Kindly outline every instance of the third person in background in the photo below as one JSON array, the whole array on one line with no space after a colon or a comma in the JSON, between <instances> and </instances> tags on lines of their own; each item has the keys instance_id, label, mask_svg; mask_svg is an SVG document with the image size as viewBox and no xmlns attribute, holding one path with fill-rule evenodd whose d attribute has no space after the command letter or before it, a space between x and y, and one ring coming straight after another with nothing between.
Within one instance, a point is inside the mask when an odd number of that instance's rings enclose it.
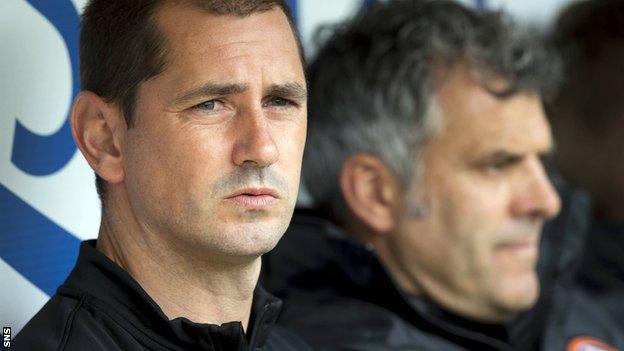
<instances>
[{"instance_id":1,"label":"third person in background","mask_svg":"<svg viewBox=\"0 0 624 351\"><path fill-rule=\"evenodd\" d=\"M583 234L584 257L579 266L578 282L590 295L595 303L607 309L624 334L624 220L624 117L624 2L620 0L594 0L577 2L562 11L549 37L564 59L565 75L562 88L554 100L547 106L548 116L552 124L557 144L557 154L556 163L564 177L574 184L587 190L591 197L592 204L589 227Z\"/></svg>"}]
</instances>

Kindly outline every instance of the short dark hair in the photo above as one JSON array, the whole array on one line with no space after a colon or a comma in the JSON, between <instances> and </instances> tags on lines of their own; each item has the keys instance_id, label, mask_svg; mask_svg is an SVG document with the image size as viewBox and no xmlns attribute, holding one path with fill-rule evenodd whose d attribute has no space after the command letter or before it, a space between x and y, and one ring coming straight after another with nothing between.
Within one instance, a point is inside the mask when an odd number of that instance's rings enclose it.
<instances>
[{"instance_id":1,"label":"short dark hair","mask_svg":"<svg viewBox=\"0 0 624 351\"><path fill-rule=\"evenodd\" d=\"M459 63L464 63L483 77L482 86L501 98L523 91L549 95L556 89L558 66L540 37L532 31L518 26L502 13L472 10L453 1L437 0L409 0L379 3L333 31L308 69L310 95L308 144L305 151L303 165L303 180L315 207L336 222L343 222L349 214L340 189L338 179L344 162L351 154L364 153L376 155L391 169L403 186L407 186L417 165L421 147L434 129L430 113L435 107L431 100L436 88L438 76L433 71L448 72ZM495 89L492 83L494 78L503 78L510 83L504 90Z\"/></svg>"},{"instance_id":2,"label":"short dark hair","mask_svg":"<svg viewBox=\"0 0 624 351\"><path fill-rule=\"evenodd\" d=\"M564 78L561 89L552 103L546 105L549 118L576 118L586 130L599 135L611 129L614 120L621 118L624 110L624 2L620 0L592 0L576 2L566 8L560 13L550 34L550 42L561 54L564 64Z\"/></svg>"},{"instance_id":3,"label":"short dark hair","mask_svg":"<svg viewBox=\"0 0 624 351\"><path fill-rule=\"evenodd\" d=\"M157 26L154 15L161 6L174 0L90 0L82 15L80 39L80 77L82 89L92 91L108 101L118 103L129 128L133 126L133 116L138 86L143 82L163 72L167 64L167 44L164 36ZM292 15L285 0L175 0L177 4L194 7L206 12L218 15L232 15L243 17L268 11L276 7L282 10L287 17L296 40L303 65L303 51ZM96 173L96 188L103 203L105 195L105 182Z\"/></svg>"}]
</instances>

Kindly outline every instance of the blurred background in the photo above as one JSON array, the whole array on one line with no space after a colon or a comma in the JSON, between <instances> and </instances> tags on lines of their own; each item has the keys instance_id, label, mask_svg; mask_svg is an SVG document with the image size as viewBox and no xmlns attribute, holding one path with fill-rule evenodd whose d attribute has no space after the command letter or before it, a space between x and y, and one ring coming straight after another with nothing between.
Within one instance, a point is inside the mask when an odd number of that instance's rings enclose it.
<instances>
[{"instance_id":1,"label":"blurred background","mask_svg":"<svg viewBox=\"0 0 624 351\"><path fill-rule=\"evenodd\" d=\"M87 0L1 0L0 5L0 326L11 326L15 335L54 292L71 269L77 256L79 241L96 237L99 225L100 206L95 189L93 173L75 147L69 126L68 115L73 99L79 90L77 49L79 28L79 15ZM375 2L370 0L290 0L308 57L313 57L316 47L314 34L320 26L338 22ZM481 9L503 9L521 21L547 30L560 8L568 4L571 0L461 0L462 3Z\"/></svg>"}]
</instances>

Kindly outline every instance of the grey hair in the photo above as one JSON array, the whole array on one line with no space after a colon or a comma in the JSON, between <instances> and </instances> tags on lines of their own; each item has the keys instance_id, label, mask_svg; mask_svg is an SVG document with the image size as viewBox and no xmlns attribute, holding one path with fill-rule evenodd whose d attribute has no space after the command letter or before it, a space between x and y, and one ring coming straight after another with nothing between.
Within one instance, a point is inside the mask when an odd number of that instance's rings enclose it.
<instances>
[{"instance_id":1,"label":"grey hair","mask_svg":"<svg viewBox=\"0 0 624 351\"><path fill-rule=\"evenodd\" d=\"M528 30L519 27L501 12L477 12L452 1L440 0L412 0L381 3L361 12L348 22L336 28L309 67L308 75L310 92L308 141L303 164L303 181L316 207L336 222L343 222L349 213L340 189L339 178L343 164L349 156L359 153L373 154L386 164L406 189L415 172L422 173L419 160L421 147L434 133L440 123L435 107L433 96L440 77L435 73L440 69L447 74L458 62L464 62L482 77L482 86L502 99L521 90L551 96L555 90L559 68L540 40ZM503 78L510 83L502 90L488 85L494 78Z\"/></svg>"}]
</instances>

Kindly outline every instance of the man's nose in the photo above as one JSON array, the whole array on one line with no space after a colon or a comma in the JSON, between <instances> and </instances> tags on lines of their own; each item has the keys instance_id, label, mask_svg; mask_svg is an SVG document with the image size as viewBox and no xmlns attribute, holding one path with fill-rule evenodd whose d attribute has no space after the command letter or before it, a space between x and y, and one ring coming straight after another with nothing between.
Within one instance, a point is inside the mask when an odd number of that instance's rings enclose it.
<instances>
[{"instance_id":1,"label":"man's nose","mask_svg":"<svg viewBox=\"0 0 624 351\"><path fill-rule=\"evenodd\" d=\"M240 166L253 164L257 167L266 167L277 162L279 155L279 151L274 139L271 128L271 122L266 117L261 107L249 109L241 112L235 127L235 141L232 153L232 160L235 164Z\"/></svg>"},{"instance_id":2,"label":"man's nose","mask_svg":"<svg viewBox=\"0 0 624 351\"><path fill-rule=\"evenodd\" d=\"M541 161L536 157L528 166L530 171L523 181L525 186L520 189L512 210L516 216L529 216L537 218L551 219L557 215L561 208L561 201L559 196L548 176Z\"/></svg>"}]
</instances>

